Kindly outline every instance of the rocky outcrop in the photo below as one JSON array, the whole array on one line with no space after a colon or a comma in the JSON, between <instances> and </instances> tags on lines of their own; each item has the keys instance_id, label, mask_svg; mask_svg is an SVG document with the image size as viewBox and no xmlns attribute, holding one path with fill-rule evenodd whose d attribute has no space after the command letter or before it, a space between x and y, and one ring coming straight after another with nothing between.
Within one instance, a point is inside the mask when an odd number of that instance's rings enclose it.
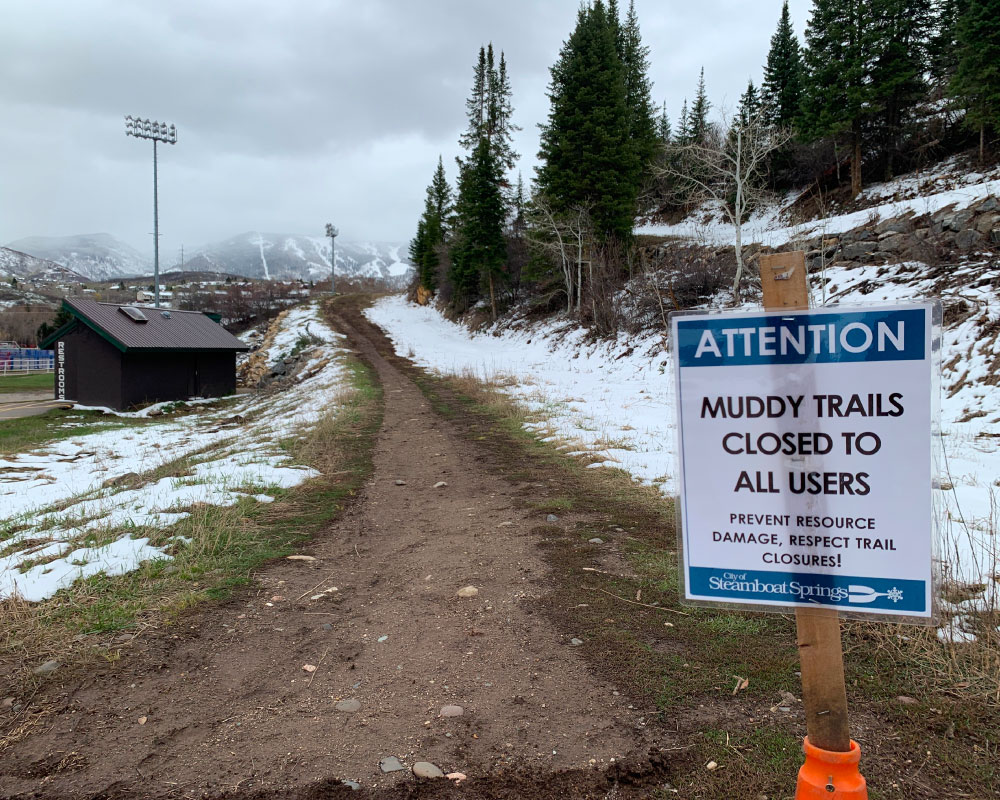
<instances>
[{"instance_id":1,"label":"rocky outcrop","mask_svg":"<svg viewBox=\"0 0 1000 800\"><path fill-rule=\"evenodd\" d=\"M819 236L791 242L785 249L806 249L810 271L834 264L845 266L908 261L916 261L933 264L940 260L942 254L953 250L964 255L981 251L995 251L1000 243L1000 199L989 197L963 210L950 206L929 215L915 215L910 213L891 219L870 222L838 235Z\"/></svg>"}]
</instances>

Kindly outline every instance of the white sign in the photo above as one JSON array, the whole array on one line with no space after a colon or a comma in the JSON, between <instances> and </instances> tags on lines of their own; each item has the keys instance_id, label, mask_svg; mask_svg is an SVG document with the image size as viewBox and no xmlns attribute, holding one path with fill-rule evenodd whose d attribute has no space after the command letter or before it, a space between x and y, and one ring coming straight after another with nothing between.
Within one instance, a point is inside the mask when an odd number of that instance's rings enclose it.
<instances>
[{"instance_id":1,"label":"white sign","mask_svg":"<svg viewBox=\"0 0 1000 800\"><path fill-rule=\"evenodd\" d=\"M65 400L66 396L66 383L65 362L66 358L65 349L65 342L61 339L57 344L57 368L56 373L57 399L61 400Z\"/></svg>"},{"instance_id":2,"label":"white sign","mask_svg":"<svg viewBox=\"0 0 1000 800\"><path fill-rule=\"evenodd\" d=\"M672 323L677 390L681 476L681 542L685 599L692 601L783 607L819 605L872 614L924 617L932 616L932 397L933 375L932 304L857 309L825 308L807 312L694 315L675 314Z\"/></svg>"}]
</instances>

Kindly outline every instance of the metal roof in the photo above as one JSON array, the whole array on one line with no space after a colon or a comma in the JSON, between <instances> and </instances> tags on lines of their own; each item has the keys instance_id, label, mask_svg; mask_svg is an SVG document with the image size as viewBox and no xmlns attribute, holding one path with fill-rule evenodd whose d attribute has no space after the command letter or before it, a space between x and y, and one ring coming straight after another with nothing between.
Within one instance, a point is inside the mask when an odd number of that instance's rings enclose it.
<instances>
[{"instance_id":1,"label":"metal roof","mask_svg":"<svg viewBox=\"0 0 1000 800\"><path fill-rule=\"evenodd\" d=\"M79 320L93 329L123 352L179 350L224 350L247 351L249 346L227 331L203 312L143 307L141 311L146 321L136 321L121 309L133 307L118 304L97 302L88 298L75 297L63 299L64 306ZM65 328L51 335L42 345L49 345L66 333Z\"/></svg>"}]
</instances>

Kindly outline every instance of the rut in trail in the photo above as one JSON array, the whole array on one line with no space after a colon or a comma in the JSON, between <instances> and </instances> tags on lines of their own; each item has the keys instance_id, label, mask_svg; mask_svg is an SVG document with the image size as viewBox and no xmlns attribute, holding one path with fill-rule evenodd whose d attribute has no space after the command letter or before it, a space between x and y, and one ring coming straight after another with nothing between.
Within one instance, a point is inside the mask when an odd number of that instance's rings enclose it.
<instances>
[{"instance_id":1,"label":"rut in trail","mask_svg":"<svg viewBox=\"0 0 1000 800\"><path fill-rule=\"evenodd\" d=\"M518 504L534 487L509 483L484 468L482 454L435 412L409 377L378 355L367 322L353 312L335 320L353 348L375 368L384 388L385 411L374 454L375 474L350 510L302 550L316 561L279 561L260 573L255 589L184 620L182 630L166 628L127 651L122 663L82 677L69 675L46 689L48 711L35 733L6 751L0 761L0 796L59 797L327 796L344 779L391 796L529 797L561 787L565 796L600 796L625 775L620 765L623 755L647 753L651 743L642 724L645 715L589 673L565 633L533 610L549 579L533 530L539 521ZM421 760L470 776L461 791L448 783L418 784L408 770L383 775L378 762L390 755L409 765ZM476 598L459 599L455 592L468 584L480 589ZM438 717L444 705L462 706L461 716ZM337 702L357 699L358 711L337 711ZM645 774L652 780L659 767L647 765Z\"/></svg>"}]
</instances>

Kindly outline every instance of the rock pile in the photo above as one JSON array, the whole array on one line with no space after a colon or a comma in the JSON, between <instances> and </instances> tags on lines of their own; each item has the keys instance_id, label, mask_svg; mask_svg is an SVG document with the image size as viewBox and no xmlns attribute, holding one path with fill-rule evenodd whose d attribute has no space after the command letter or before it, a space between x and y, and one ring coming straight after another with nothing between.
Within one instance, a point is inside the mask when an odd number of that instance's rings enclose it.
<instances>
[{"instance_id":1,"label":"rock pile","mask_svg":"<svg viewBox=\"0 0 1000 800\"><path fill-rule=\"evenodd\" d=\"M286 310L281 312L272 320L255 351L245 361L239 365L237 372L237 382L243 386L258 386L263 378L271 372L271 366L267 361L267 352L274 340L288 311Z\"/></svg>"},{"instance_id":2,"label":"rock pile","mask_svg":"<svg viewBox=\"0 0 1000 800\"><path fill-rule=\"evenodd\" d=\"M918 216L911 213L882 221L873 221L839 235L819 236L790 243L791 247L807 250L807 264L810 271L832 265L852 266L856 263L883 263L902 260L933 262L938 253L957 250L963 252L993 248L1000 245L1000 202L994 197L989 197L970 207L957 211L953 204L932 214Z\"/></svg>"}]
</instances>

